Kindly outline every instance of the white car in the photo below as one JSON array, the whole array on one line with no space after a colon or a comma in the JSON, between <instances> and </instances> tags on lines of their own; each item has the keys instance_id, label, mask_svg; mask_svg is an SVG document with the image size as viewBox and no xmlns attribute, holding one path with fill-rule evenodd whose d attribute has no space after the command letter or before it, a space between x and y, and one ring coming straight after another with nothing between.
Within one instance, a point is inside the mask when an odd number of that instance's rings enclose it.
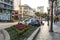
<instances>
[{"instance_id":1,"label":"white car","mask_svg":"<svg viewBox=\"0 0 60 40\"><path fill-rule=\"evenodd\" d=\"M25 24L29 25L28 24L32 21L28 20L25 20Z\"/></svg>"},{"instance_id":2,"label":"white car","mask_svg":"<svg viewBox=\"0 0 60 40\"><path fill-rule=\"evenodd\" d=\"M45 18L40 19L43 21L45 21Z\"/></svg>"},{"instance_id":3,"label":"white car","mask_svg":"<svg viewBox=\"0 0 60 40\"><path fill-rule=\"evenodd\" d=\"M23 21L19 21L18 24L23 23L21 24L25 24L25 23L24 19Z\"/></svg>"},{"instance_id":4,"label":"white car","mask_svg":"<svg viewBox=\"0 0 60 40\"><path fill-rule=\"evenodd\" d=\"M25 21L27 25L38 26L40 26L40 22L39 21L37 18L31 18Z\"/></svg>"}]
</instances>

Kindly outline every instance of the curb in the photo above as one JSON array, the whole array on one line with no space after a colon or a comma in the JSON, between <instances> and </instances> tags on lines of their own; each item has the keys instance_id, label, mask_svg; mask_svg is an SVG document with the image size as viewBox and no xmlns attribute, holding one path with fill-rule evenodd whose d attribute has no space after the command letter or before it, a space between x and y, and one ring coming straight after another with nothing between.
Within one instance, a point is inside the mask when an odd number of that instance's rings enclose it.
<instances>
[{"instance_id":1,"label":"curb","mask_svg":"<svg viewBox=\"0 0 60 40\"><path fill-rule=\"evenodd\" d=\"M29 36L27 40L33 40L36 36L40 30L40 27L38 27L32 34L30 37ZM9 33L5 30L4 29L0 31L3 33L4 39L5 40L10 40L10 38Z\"/></svg>"},{"instance_id":2,"label":"curb","mask_svg":"<svg viewBox=\"0 0 60 40\"><path fill-rule=\"evenodd\" d=\"M39 31L40 31L40 27L38 27L32 34L27 40L33 40L36 36Z\"/></svg>"},{"instance_id":3,"label":"curb","mask_svg":"<svg viewBox=\"0 0 60 40\"><path fill-rule=\"evenodd\" d=\"M4 38L6 40L10 40L10 37L7 31L5 30L1 30L2 34L3 32Z\"/></svg>"}]
</instances>

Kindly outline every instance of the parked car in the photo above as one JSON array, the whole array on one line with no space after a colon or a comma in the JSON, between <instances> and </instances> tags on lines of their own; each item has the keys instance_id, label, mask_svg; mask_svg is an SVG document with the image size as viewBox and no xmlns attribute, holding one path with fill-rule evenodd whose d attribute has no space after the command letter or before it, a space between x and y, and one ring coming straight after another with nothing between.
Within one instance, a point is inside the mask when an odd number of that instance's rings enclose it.
<instances>
[{"instance_id":1,"label":"parked car","mask_svg":"<svg viewBox=\"0 0 60 40\"><path fill-rule=\"evenodd\" d=\"M41 24L41 23L38 19L34 18L29 18L31 19L25 20L25 21L27 25L36 26L40 26Z\"/></svg>"},{"instance_id":2,"label":"parked car","mask_svg":"<svg viewBox=\"0 0 60 40\"><path fill-rule=\"evenodd\" d=\"M23 20L21 21L19 21L18 24L25 24L25 21Z\"/></svg>"},{"instance_id":3,"label":"parked car","mask_svg":"<svg viewBox=\"0 0 60 40\"><path fill-rule=\"evenodd\" d=\"M40 19L40 24L43 25L44 25L43 20Z\"/></svg>"},{"instance_id":4,"label":"parked car","mask_svg":"<svg viewBox=\"0 0 60 40\"><path fill-rule=\"evenodd\" d=\"M18 22L19 23L14 26L19 29L23 29L27 27L28 25L25 24L25 20L22 20Z\"/></svg>"},{"instance_id":5,"label":"parked car","mask_svg":"<svg viewBox=\"0 0 60 40\"><path fill-rule=\"evenodd\" d=\"M45 18L40 19L43 21L45 21Z\"/></svg>"}]
</instances>

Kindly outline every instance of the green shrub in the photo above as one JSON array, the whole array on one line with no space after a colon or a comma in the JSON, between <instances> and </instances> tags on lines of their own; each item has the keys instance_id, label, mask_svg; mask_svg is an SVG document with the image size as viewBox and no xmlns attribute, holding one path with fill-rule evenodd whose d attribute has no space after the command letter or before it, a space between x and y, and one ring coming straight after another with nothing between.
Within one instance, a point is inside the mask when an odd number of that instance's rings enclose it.
<instances>
[{"instance_id":1,"label":"green shrub","mask_svg":"<svg viewBox=\"0 0 60 40\"><path fill-rule=\"evenodd\" d=\"M23 40L27 38L35 31L37 27L33 27L29 26L26 28L22 30L18 29L14 26L13 26L9 28L4 29L7 30L10 36L11 40Z\"/></svg>"}]
</instances>

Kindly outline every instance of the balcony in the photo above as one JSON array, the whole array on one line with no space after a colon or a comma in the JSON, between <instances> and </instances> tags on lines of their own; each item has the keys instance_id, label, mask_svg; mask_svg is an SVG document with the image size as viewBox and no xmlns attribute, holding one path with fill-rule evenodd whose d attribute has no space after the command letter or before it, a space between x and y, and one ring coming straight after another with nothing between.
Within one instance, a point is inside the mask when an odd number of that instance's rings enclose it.
<instances>
[{"instance_id":1,"label":"balcony","mask_svg":"<svg viewBox=\"0 0 60 40\"><path fill-rule=\"evenodd\" d=\"M0 7L0 8L4 9L13 10L13 8L9 8L1 6Z\"/></svg>"},{"instance_id":2,"label":"balcony","mask_svg":"<svg viewBox=\"0 0 60 40\"><path fill-rule=\"evenodd\" d=\"M5 9L13 10L13 6L11 6L5 5L0 3L0 8Z\"/></svg>"},{"instance_id":3,"label":"balcony","mask_svg":"<svg viewBox=\"0 0 60 40\"><path fill-rule=\"evenodd\" d=\"M4 8L3 7L5 6L0 3L0 7Z\"/></svg>"},{"instance_id":4,"label":"balcony","mask_svg":"<svg viewBox=\"0 0 60 40\"><path fill-rule=\"evenodd\" d=\"M12 4L2 1L0 1L0 3L7 4L5 5L14 6Z\"/></svg>"}]
</instances>

